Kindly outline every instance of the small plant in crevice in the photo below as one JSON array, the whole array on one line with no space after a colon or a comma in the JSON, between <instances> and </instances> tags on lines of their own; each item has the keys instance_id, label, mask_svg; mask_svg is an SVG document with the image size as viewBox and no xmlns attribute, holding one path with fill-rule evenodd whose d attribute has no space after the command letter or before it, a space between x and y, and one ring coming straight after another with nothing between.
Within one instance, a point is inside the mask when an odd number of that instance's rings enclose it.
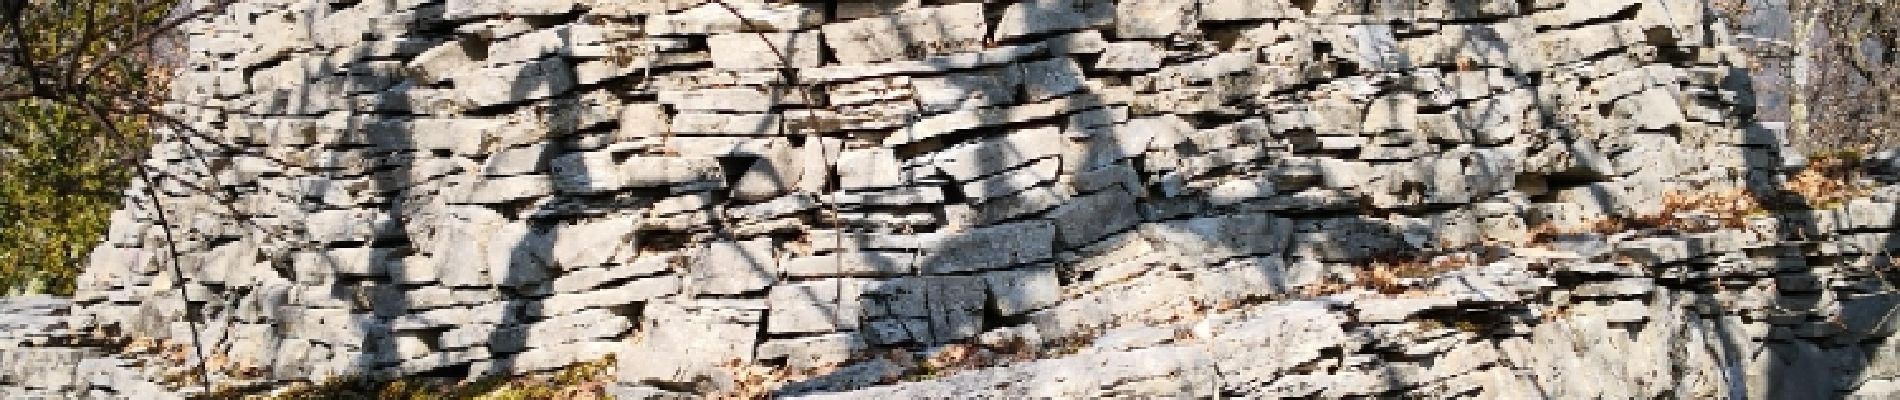
<instances>
[{"instance_id":1,"label":"small plant in crevice","mask_svg":"<svg viewBox=\"0 0 1900 400\"><path fill-rule=\"evenodd\" d=\"M1846 150L1818 154L1810 158L1807 166L1786 181L1783 190L1783 204L1776 204L1776 209L1827 209L1836 208L1854 198L1867 196L1872 190L1859 182L1862 177L1861 152Z\"/></svg>"},{"instance_id":2,"label":"small plant in crevice","mask_svg":"<svg viewBox=\"0 0 1900 400\"><path fill-rule=\"evenodd\" d=\"M1611 215L1588 223L1584 227L1560 228L1549 222L1540 223L1530 228L1533 244L1550 243L1560 236L1589 233L1610 234L1637 231L1669 231L1683 233L1702 233L1723 230L1746 230L1751 228L1751 221L1784 213L1838 208L1853 199L1868 196L1872 190L1861 182L1860 152L1841 151L1815 155L1800 172L1786 178L1782 185L1769 191L1734 188L1717 188L1691 192L1673 191L1664 194L1660 211L1637 217Z\"/></svg>"},{"instance_id":3,"label":"small plant in crevice","mask_svg":"<svg viewBox=\"0 0 1900 400\"><path fill-rule=\"evenodd\" d=\"M1407 255L1394 255L1369 258L1351 267L1350 276L1339 275L1327 276L1317 283L1299 288L1299 294L1308 297L1317 297L1351 292L1361 290L1386 296L1398 297L1419 296L1425 294L1422 285L1429 279L1441 274L1481 263L1477 254L1466 252L1448 253L1426 253Z\"/></svg>"}]
</instances>

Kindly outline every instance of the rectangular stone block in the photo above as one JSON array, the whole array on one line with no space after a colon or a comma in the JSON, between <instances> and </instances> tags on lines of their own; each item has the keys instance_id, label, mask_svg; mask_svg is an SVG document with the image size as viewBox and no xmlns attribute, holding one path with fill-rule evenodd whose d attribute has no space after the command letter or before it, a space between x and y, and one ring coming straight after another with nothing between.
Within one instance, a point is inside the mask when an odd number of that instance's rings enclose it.
<instances>
[{"instance_id":1,"label":"rectangular stone block","mask_svg":"<svg viewBox=\"0 0 1900 400\"><path fill-rule=\"evenodd\" d=\"M1424 299L1359 299L1354 302L1353 307L1358 316L1359 321L1370 323L1390 323L1403 322L1412 316L1428 310L1451 307L1457 305L1454 299L1434 299L1426 298Z\"/></svg>"},{"instance_id":2,"label":"rectangular stone block","mask_svg":"<svg viewBox=\"0 0 1900 400\"><path fill-rule=\"evenodd\" d=\"M999 271L984 274L984 279L993 302L1001 316L1015 316L1051 306L1060 301L1062 296L1062 289L1055 270L1050 268L1032 268L1028 269Z\"/></svg>"},{"instance_id":3,"label":"rectangular stone block","mask_svg":"<svg viewBox=\"0 0 1900 400\"><path fill-rule=\"evenodd\" d=\"M813 281L776 285L769 291L768 301L772 308L767 315L767 331L773 334L831 332L856 329L861 318L860 296L866 281L858 279L825 279Z\"/></svg>"},{"instance_id":4,"label":"rectangular stone block","mask_svg":"<svg viewBox=\"0 0 1900 400\"><path fill-rule=\"evenodd\" d=\"M728 2L733 7L732 11L716 3L706 3L679 13L655 15L647 19L645 33L652 35L703 35L717 33L758 30L783 32L799 30L816 25L822 21L823 11L799 5L756 2ZM739 16L732 15L734 10L738 11Z\"/></svg>"},{"instance_id":5,"label":"rectangular stone block","mask_svg":"<svg viewBox=\"0 0 1900 400\"><path fill-rule=\"evenodd\" d=\"M747 364L752 360L765 310L761 301L696 301L659 302L648 305L639 328L643 335L633 341L633 348L626 354L618 356L617 378L624 382L659 382L690 383L704 379L723 380L729 385L732 378L726 366L734 360ZM655 360L674 360L678 362L652 362ZM681 357L682 353L692 357Z\"/></svg>"},{"instance_id":6,"label":"rectangular stone block","mask_svg":"<svg viewBox=\"0 0 1900 400\"><path fill-rule=\"evenodd\" d=\"M1205 21L1227 21L1273 19L1285 19L1300 18L1305 16L1305 12L1286 0L1200 0L1199 17Z\"/></svg>"},{"instance_id":7,"label":"rectangular stone block","mask_svg":"<svg viewBox=\"0 0 1900 400\"><path fill-rule=\"evenodd\" d=\"M585 152L566 155L550 160L550 168L554 176L554 188L559 191L585 193L609 191L630 187L651 187L676 185L700 182L723 183L723 173L716 159L708 157L633 156L618 160L612 154L605 152Z\"/></svg>"},{"instance_id":8,"label":"rectangular stone block","mask_svg":"<svg viewBox=\"0 0 1900 400\"><path fill-rule=\"evenodd\" d=\"M591 309L567 314L557 314L528 326L525 344L529 347L545 347L588 340L613 338L628 331L632 326L632 322L628 318L603 309Z\"/></svg>"},{"instance_id":9,"label":"rectangular stone block","mask_svg":"<svg viewBox=\"0 0 1900 400\"><path fill-rule=\"evenodd\" d=\"M1017 167L1032 160L1056 155L1064 146L1064 138L1056 127L1021 130L999 139L987 140L954 146L933 156L934 164L943 172L960 181L967 181Z\"/></svg>"},{"instance_id":10,"label":"rectangular stone block","mask_svg":"<svg viewBox=\"0 0 1900 400\"><path fill-rule=\"evenodd\" d=\"M1015 123L1053 117L1084 109L1093 108L1102 105L1097 100L1068 97L1041 102L1008 107L985 108L964 110L932 116L915 123L886 138L882 143L887 146L895 146L971 129Z\"/></svg>"},{"instance_id":11,"label":"rectangular stone block","mask_svg":"<svg viewBox=\"0 0 1900 400\"><path fill-rule=\"evenodd\" d=\"M764 289L775 281L779 270L771 239L756 239L742 242L723 241L710 243L701 248L699 256L688 265L687 270L691 276L690 292L703 295L732 295Z\"/></svg>"},{"instance_id":12,"label":"rectangular stone block","mask_svg":"<svg viewBox=\"0 0 1900 400\"><path fill-rule=\"evenodd\" d=\"M839 61L845 64L863 64L883 61L916 59L922 56L981 50L988 30L981 3L963 3L937 7L906 10L890 18L866 18L824 25L823 32L825 41Z\"/></svg>"},{"instance_id":13,"label":"rectangular stone block","mask_svg":"<svg viewBox=\"0 0 1900 400\"><path fill-rule=\"evenodd\" d=\"M1140 229L1141 235L1157 246L1179 254L1198 255L1207 259L1215 260L1242 255L1264 255L1285 252L1292 230L1292 221L1267 214L1238 214L1145 224Z\"/></svg>"},{"instance_id":14,"label":"rectangular stone block","mask_svg":"<svg viewBox=\"0 0 1900 400\"><path fill-rule=\"evenodd\" d=\"M1193 30L1199 19L1195 12L1197 8L1194 0L1118 0L1114 14L1116 33L1119 37L1130 38L1164 38L1175 34L1188 33Z\"/></svg>"},{"instance_id":15,"label":"rectangular stone block","mask_svg":"<svg viewBox=\"0 0 1900 400\"><path fill-rule=\"evenodd\" d=\"M816 368L840 365L852 359L857 355L869 349L862 336L854 332L826 334L808 337L768 340L758 346L758 357L762 359L784 359L789 368Z\"/></svg>"},{"instance_id":16,"label":"rectangular stone block","mask_svg":"<svg viewBox=\"0 0 1900 400\"><path fill-rule=\"evenodd\" d=\"M556 57L530 62L469 70L452 77L457 91L468 104L478 107L546 98L569 91L576 85L573 68L562 58Z\"/></svg>"},{"instance_id":17,"label":"rectangular stone block","mask_svg":"<svg viewBox=\"0 0 1900 400\"><path fill-rule=\"evenodd\" d=\"M895 61L864 65L842 65L814 68L801 71L800 80L815 83L847 81L866 78L908 74L941 74L953 71L1001 65L1028 59L1052 52L1063 54L1084 54L1100 51L1101 37L1099 32L1085 31L1060 36L1032 44L1000 46L979 51L927 57L921 60L909 61Z\"/></svg>"},{"instance_id":18,"label":"rectangular stone block","mask_svg":"<svg viewBox=\"0 0 1900 400\"><path fill-rule=\"evenodd\" d=\"M540 171L544 166L542 162L545 157L553 153L549 148L548 143L537 143L532 145L504 148L491 154L488 159L484 161L481 171L482 175L489 177L496 177L528 174Z\"/></svg>"},{"instance_id":19,"label":"rectangular stone block","mask_svg":"<svg viewBox=\"0 0 1900 400\"><path fill-rule=\"evenodd\" d=\"M365 242L394 233L392 221L389 216L376 210L364 209L349 209L347 210L330 210L320 211L303 216L306 233L305 239L314 242Z\"/></svg>"},{"instance_id":20,"label":"rectangular stone block","mask_svg":"<svg viewBox=\"0 0 1900 400\"><path fill-rule=\"evenodd\" d=\"M481 63L488 66L493 66L520 63L545 57L564 54L571 44L575 44L569 39L568 30L574 25L566 25L536 30L499 40L486 46L487 54L482 58Z\"/></svg>"},{"instance_id":21,"label":"rectangular stone block","mask_svg":"<svg viewBox=\"0 0 1900 400\"><path fill-rule=\"evenodd\" d=\"M1022 69L1014 65L931 77L907 78L903 92L922 104L925 111L932 113L1013 104L1019 101L1019 90L1023 81Z\"/></svg>"},{"instance_id":22,"label":"rectangular stone block","mask_svg":"<svg viewBox=\"0 0 1900 400\"><path fill-rule=\"evenodd\" d=\"M571 313L586 309L612 309L626 307L656 299L680 294L682 287L681 279L676 276L657 276L637 279L620 285L604 288L595 288L575 293L561 293L550 296L541 301L541 308L537 310L540 315L558 315Z\"/></svg>"},{"instance_id":23,"label":"rectangular stone block","mask_svg":"<svg viewBox=\"0 0 1900 400\"><path fill-rule=\"evenodd\" d=\"M707 135L769 136L780 134L780 114L739 114L717 113L683 113L673 117L670 134ZM665 131L654 131L656 136Z\"/></svg>"},{"instance_id":24,"label":"rectangular stone block","mask_svg":"<svg viewBox=\"0 0 1900 400\"><path fill-rule=\"evenodd\" d=\"M914 343L940 343L972 337L981 331L987 294L983 278L971 276L935 276L902 278L872 283L864 289L863 308L867 340L873 344Z\"/></svg>"},{"instance_id":25,"label":"rectangular stone block","mask_svg":"<svg viewBox=\"0 0 1900 400\"><path fill-rule=\"evenodd\" d=\"M1112 233L1131 227L1140 222L1142 213L1137 209L1134 196L1123 190L1107 190L1095 194L1073 198L1067 203L1051 211L1048 216L1055 224L1058 238L1063 248L1071 248L1085 245Z\"/></svg>"},{"instance_id":26,"label":"rectangular stone block","mask_svg":"<svg viewBox=\"0 0 1900 400\"><path fill-rule=\"evenodd\" d=\"M790 258L781 263L782 271L788 277L832 277L855 276L890 276L911 274L916 268L917 258L915 254L905 252L883 251L848 251L840 253Z\"/></svg>"},{"instance_id":27,"label":"rectangular stone block","mask_svg":"<svg viewBox=\"0 0 1900 400\"><path fill-rule=\"evenodd\" d=\"M659 101L680 110L715 111L765 112L771 110L782 102L789 103L803 102L799 95L794 92L772 88L746 87L685 90L662 90L659 94Z\"/></svg>"},{"instance_id":28,"label":"rectangular stone block","mask_svg":"<svg viewBox=\"0 0 1900 400\"><path fill-rule=\"evenodd\" d=\"M1024 92L1027 96L1026 101L1039 101L1073 93L1084 88L1085 84L1084 80L1085 76L1080 66L1072 59L1065 57L1059 57L1052 59L1018 64L1023 80Z\"/></svg>"},{"instance_id":29,"label":"rectangular stone block","mask_svg":"<svg viewBox=\"0 0 1900 400\"><path fill-rule=\"evenodd\" d=\"M904 175L892 149L886 148L846 150L838 156L837 171L841 186L848 190L855 189L886 188L899 186L903 181Z\"/></svg>"},{"instance_id":30,"label":"rectangular stone block","mask_svg":"<svg viewBox=\"0 0 1900 400\"><path fill-rule=\"evenodd\" d=\"M1877 202L1860 199L1856 199L1849 202L1835 212L1839 215L1835 218L1840 222L1840 228L1844 230L1886 230L1895 224L1896 205L1892 203Z\"/></svg>"},{"instance_id":31,"label":"rectangular stone block","mask_svg":"<svg viewBox=\"0 0 1900 400\"><path fill-rule=\"evenodd\" d=\"M356 248L338 248L312 252L298 252L292 254L291 263L299 282L312 283L329 282L334 279L346 276L371 277L386 275L396 249L388 248L358 247Z\"/></svg>"},{"instance_id":32,"label":"rectangular stone block","mask_svg":"<svg viewBox=\"0 0 1900 400\"><path fill-rule=\"evenodd\" d=\"M638 226L638 218L629 215L593 220L564 223L555 227L553 257L556 264L564 268L574 268L631 262L638 250L634 247L638 240L632 235Z\"/></svg>"},{"instance_id":33,"label":"rectangular stone block","mask_svg":"<svg viewBox=\"0 0 1900 400\"><path fill-rule=\"evenodd\" d=\"M443 195L448 202L459 204L501 204L527 198L544 196L554 193L554 184L547 175L518 175L492 178L479 178L468 181L444 191Z\"/></svg>"},{"instance_id":34,"label":"rectangular stone block","mask_svg":"<svg viewBox=\"0 0 1900 400\"><path fill-rule=\"evenodd\" d=\"M753 220L763 220L783 217L815 208L819 205L818 200L811 194L801 192L793 193L763 202L726 209L727 217ZM822 240L814 239L816 243Z\"/></svg>"},{"instance_id":35,"label":"rectangular stone block","mask_svg":"<svg viewBox=\"0 0 1900 400\"><path fill-rule=\"evenodd\" d=\"M1160 68L1165 54L1161 49L1151 42L1132 41L1130 42L1117 42L1108 44L1102 54L1092 68L1097 70L1116 71L1145 71Z\"/></svg>"},{"instance_id":36,"label":"rectangular stone block","mask_svg":"<svg viewBox=\"0 0 1900 400\"><path fill-rule=\"evenodd\" d=\"M650 72L656 68L702 64L710 61L709 52L663 52L683 47L686 41L652 40L641 40L610 44L608 52L613 56L590 59L577 62L573 69L577 82L582 85L592 85L608 79Z\"/></svg>"},{"instance_id":37,"label":"rectangular stone block","mask_svg":"<svg viewBox=\"0 0 1900 400\"><path fill-rule=\"evenodd\" d=\"M959 233L945 233L942 239L930 247L921 263L925 274L939 274L980 271L1043 260L1052 256L1056 232L1055 225L1046 219L997 225L974 229Z\"/></svg>"},{"instance_id":38,"label":"rectangular stone block","mask_svg":"<svg viewBox=\"0 0 1900 400\"><path fill-rule=\"evenodd\" d=\"M558 293L577 293L593 289L611 282L639 276L652 275L669 270L679 261L676 253L668 252L643 256L619 264L575 269L569 270L554 280L552 289ZM632 258L633 254L617 255L613 258ZM561 239L557 237L557 251Z\"/></svg>"},{"instance_id":39,"label":"rectangular stone block","mask_svg":"<svg viewBox=\"0 0 1900 400\"><path fill-rule=\"evenodd\" d=\"M443 7L443 17L451 19L470 19L478 17L508 15L548 15L565 14L573 9L580 0L543 0L521 1L495 0L448 0Z\"/></svg>"},{"instance_id":40,"label":"rectangular stone block","mask_svg":"<svg viewBox=\"0 0 1900 400\"><path fill-rule=\"evenodd\" d=\"M1662 88L1651 88L1617 102L1613 105L1613 111L1616 115L1628 118L1636 128L1648 130L1657 130L1685 123L1687 121L1676 95L1670 90Z\"/></svg>"},{"instance_id":41,"label":"rectangular stone block","mask_svg":"<svg viewBox=\"0 0 1900 400\"><path fill-rule=\"evenodd\" d=\"M1114 22L1115 10L1114 2L1102 0L1026 0L1010 4L998 21L994 39L999 40L1008 40L1030 35L1105 26Z\"/></svg>"},{"instance_id":42,"label":"rectangular stone block","mask_svg":"<svg viewBox=\"0 0 1900 400\"><path fill-rule=\"evenodd\" d=\"M471 53L471 49L463 41L450 41L419 54L406 65L410 71L410 75L421 82L432 84L439 83L445 80L464 69L471 68L476 64L475 59L476 55Z\"/></svg>"},{"instance_id":43,"label":"rectangular stone block","mask_svg":"<svg viewBox=\"0 0 1900 400\"><path fill-rule=\"evenodd\" d=\"M1539 68L1576 62L1604 51L1622 47L1644 36L1627 31L1623 24L1592 24L1573 29L1555 30L1535 33L1529 49L1525 49Z\"/></svg>"},{"instance_id":44,"label":"rectangular stone block","mask_svg":"<svg viewBox=\"0 0 1900 400\"><path fill-rule=\"evenodd\" d=\"M755 69L774 69L787 67L783 61L789 61L792 68L814 67L821 64L819 33L808 32L771 32L767 33L747 32L728 33L713 35L707 38L715 68L740 70Z\"/></svg>"},{"instance_id":45,"label":"rectangular stone block","mask_svg":"<svg viewBox=\"0 0 1900 400\"><path fill-rule=\"evenodd\" d=\"M1017 194L1034 187L1042 186L1059 178L1060 158L1040 158L1023 167L967 182L962 185L962 192L971 202L980 204L995 199L1003 198Z\"/></svg>"}]
</instances>

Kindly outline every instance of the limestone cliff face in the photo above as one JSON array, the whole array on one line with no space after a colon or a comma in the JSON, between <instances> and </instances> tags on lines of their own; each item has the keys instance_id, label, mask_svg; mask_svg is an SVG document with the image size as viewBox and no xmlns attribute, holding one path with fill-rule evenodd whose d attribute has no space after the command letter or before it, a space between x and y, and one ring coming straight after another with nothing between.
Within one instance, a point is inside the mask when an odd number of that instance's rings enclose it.
<instances>
[{"instance_id":1,"label":"limestone cliff face","mask_svg":"<svg viewBox=\"0 0 1900 400\"><path fill-rule=\"evenodd\" d=\"M1219 0L800 1L602 0L249 0L186 27L191 48L170 108L196 131L166 131L148 164L165 172L159 201L130 195L72 298L9 302L0 321L0 395L183 396L192 357L87 344L130 338L187 347L197 334L218 384L260 390L339 377L525 374L615 354L622 397L726 395L955 396L1292 396L1809 398L1896 393L1900 342L1893 341L1895 196L1893 157L1804 159L1786 154L1778 124L1757 119L1745 53L1700 0L1351 1ZM161 204L183 256L173 270L157 220Z\"/></svg>"}]
</instances>

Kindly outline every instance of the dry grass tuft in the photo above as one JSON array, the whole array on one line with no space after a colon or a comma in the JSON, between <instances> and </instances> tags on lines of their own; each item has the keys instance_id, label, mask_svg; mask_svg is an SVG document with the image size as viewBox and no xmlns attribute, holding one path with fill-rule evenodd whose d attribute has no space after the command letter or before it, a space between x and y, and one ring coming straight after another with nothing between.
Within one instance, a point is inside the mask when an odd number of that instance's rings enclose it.
<instances>
[{"instance_id":1,"label":"dry grass tuft","mask_svg":"<svg viewBox=\"0 0 1900 400\"><path fill-rule=\"evenodd\" d=\"M214 394L208 398L240 398L286 400L346 399L407 400L438 399L529 400L574 399L578 400L607 399L606 388L613 380L614 357L610 355L601 359L576 363L551 373L512 377L508 376L495 376L460 382L444 378L407 377L389 381L372 381L351 377L341 377L314 384L302 383L271 395L245 395L234 393Z\"/></svg>"},{"instance_id":2,"label":"dry grass tuft","mask_svg":"<svg viewBox=\"0 0 1900 400\"><path fill-rule=\"evenodd\" d=\"M1423 295L1421 284L1428 278L1479 263L1475 255L1467 253L1442 254L1424 254L1377 257L1370 259L1363 265L1354 266L1350 281L1334 276L1325 277L1320 283L1299 288L1302 296L1317 297L1363 290L1387 296L1402 297Z\"/></svg>"}]
</instances>

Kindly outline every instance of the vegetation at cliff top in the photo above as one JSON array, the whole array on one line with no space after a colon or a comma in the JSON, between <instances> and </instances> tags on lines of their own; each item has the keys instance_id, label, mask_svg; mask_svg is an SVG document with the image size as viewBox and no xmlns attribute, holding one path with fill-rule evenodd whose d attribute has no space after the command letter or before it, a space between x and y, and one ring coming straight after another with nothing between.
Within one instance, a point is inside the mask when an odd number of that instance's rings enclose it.
<instances>
[{"instance_id":1,"label":"vegetation at cliff top","mask_svg":"<svg viewBox=\"0 0 1900 400\"><path fill-rule=\"evenodd\" d=\"M37 293L71 294L76 275L103 234L128 182L136 175L135 162L150 144L145 133L148 121L138 109L160 97L171 73L159 56L160 35L171 28L157 26L175 11L176 0L100 0L78 1L0 0L0 294Z\"/></svg>"}]
</instances>

